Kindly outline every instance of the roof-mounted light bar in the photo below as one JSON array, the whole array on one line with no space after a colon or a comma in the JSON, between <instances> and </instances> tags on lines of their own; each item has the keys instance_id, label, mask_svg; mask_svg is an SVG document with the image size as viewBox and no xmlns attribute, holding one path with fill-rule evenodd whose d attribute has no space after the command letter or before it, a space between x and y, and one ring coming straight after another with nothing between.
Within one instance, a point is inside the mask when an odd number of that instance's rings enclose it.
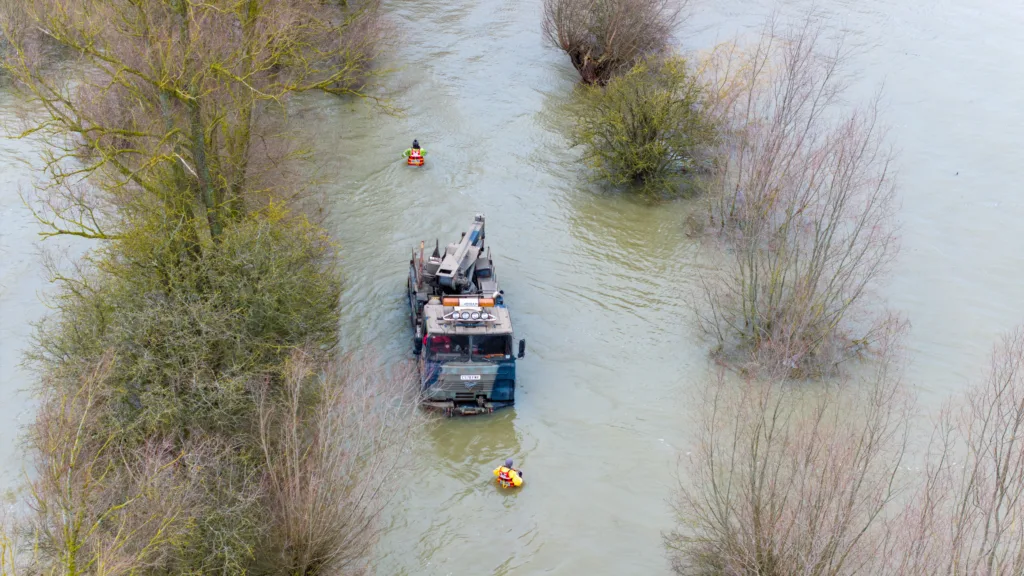
<instances>
[{"instance_id":1,"label":"roof-mounted light bar","mask_svg":"<svg viewBox=\"0 0 1024 576\"><path fill-rule=\"evenodd\" d=\"M444 320L453 322L466 323L494 322L497 318L488 312L477 309L457 309L442 316Z\"/></svg>"}]
</instances>

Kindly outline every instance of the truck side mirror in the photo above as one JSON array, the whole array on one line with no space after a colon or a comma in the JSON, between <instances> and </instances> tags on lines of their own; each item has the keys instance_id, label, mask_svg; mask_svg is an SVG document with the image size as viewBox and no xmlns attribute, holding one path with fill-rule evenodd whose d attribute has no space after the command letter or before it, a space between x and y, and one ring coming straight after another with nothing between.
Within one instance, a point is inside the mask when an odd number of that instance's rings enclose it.
<instances>
[{"instance_id":1,"label":"truck side mirror","mask_svg":"<svg viewBox=\"0 0 1024 576\"><path fill-rule=\"evenodd\" d=\"M524 338L519 341L519 345L518 358L522 359L525 355L526 343Z\"/></svg>"}]
</instances>

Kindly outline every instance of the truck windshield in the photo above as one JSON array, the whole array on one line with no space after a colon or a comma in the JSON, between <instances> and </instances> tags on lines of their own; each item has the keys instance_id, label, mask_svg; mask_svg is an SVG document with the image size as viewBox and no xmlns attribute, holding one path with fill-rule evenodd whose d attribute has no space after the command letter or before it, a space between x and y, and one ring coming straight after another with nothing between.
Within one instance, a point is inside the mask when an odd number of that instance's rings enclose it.
<instances>
[{"instance_id":1,"label":"truck windshield","mask_svg":"<svg viewBox=\"0 0 1024 576\"><path fill-rule=\"evenodd\" d=\"M503 357L511 352L510 345L511 341L509 335L466 336L462 335L429 335L425 343L425 347L429 357L441 356L456 356L465 357L470 356L483 359L488 358Z\"/></svg>"},{"instance_id":2,"label":"truck windshield","mask_svg":"<svg viewBox=\"0 0 1024 576\"><path fill-rule=\"evenodd\" d=\"M472 336L472 355L477 356L489 357L498 356L503 356L510 353L509 346L509 339L507 335L488 335L484 336Z\"/></svg>"}]
</instances>

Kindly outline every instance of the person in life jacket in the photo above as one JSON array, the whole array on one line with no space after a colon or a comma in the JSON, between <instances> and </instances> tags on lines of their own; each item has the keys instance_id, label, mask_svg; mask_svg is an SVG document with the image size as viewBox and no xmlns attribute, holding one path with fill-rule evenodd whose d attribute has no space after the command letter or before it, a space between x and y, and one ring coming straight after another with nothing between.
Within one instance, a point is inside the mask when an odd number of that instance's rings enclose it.
<instances>
[{"instance_id":1,"label":"person in life jacket","mask_svg":"<svg viewBox=\"0 0 1024 576\"><path fill-rule=\"evenodd\" d=\"M426 151L420 147L418 140L414 139L411 148L404 151L403 156L407 158L407 162L409 165L422 166L424 162L424 158Z\"/></svg>"},{"instance_id":2,"label":"person in life jacket","mask_svg":"<svg viewBox=\"0 0 1024 576\"><path fill-rule=\"evenodd\" d=\"M493 473L497 478L498 482L503 488L518 487L522 486L523 482L521 471L513 468L513 459L506 459L504 466L497 467Z\"/></svg>"}]
</instances>

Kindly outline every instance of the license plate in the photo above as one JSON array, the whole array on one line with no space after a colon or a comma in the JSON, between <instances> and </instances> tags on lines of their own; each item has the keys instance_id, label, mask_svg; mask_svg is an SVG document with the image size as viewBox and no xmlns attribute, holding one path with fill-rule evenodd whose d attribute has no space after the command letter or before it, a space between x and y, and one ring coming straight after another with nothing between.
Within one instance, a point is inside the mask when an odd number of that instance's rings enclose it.
<instances>
[{"instance_id":1,"label":"license plate","mask_svg":"<svg viewBox=\"0 0 1024 576\"><path fill-rule=\"evenodd\" d=\"M481 379L481 375L461 375L460 378L464 381L476 381Z\"/></svg>"}]
</instances>

